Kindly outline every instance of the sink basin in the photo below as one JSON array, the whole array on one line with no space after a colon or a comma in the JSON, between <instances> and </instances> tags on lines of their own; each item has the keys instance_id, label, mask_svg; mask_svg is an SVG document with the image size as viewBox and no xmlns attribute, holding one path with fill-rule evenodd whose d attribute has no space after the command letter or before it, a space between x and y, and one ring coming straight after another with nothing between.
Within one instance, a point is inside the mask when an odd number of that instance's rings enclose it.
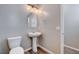
<instances>
[{"instance_id":1,"label":"sink basin","mask_svg":"<svg viewBox=\"0 0 79 59\"><path fill-rule=\"evenodd\" d=\"M41 32L29 32L28 35L30 37L37 37L41 35Z\"/></svg>"}]
</instances>

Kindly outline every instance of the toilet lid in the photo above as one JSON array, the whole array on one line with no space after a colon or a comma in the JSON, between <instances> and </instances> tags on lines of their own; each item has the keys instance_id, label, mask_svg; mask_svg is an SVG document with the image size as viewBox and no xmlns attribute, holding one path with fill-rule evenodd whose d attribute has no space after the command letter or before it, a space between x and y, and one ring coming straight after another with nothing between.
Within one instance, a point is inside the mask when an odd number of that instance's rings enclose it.
<instances>
[{"instance_id":1,"label":"toilet lid","mask_svg":"<svg viewBox=\"0 0 79 59\"><path fill-rule=\"evenodd\" d=\"M24 49L21 47L17 47L12 49L11 49L9 53L12 54L24 54Z\"/></svg>"}]
</instances>

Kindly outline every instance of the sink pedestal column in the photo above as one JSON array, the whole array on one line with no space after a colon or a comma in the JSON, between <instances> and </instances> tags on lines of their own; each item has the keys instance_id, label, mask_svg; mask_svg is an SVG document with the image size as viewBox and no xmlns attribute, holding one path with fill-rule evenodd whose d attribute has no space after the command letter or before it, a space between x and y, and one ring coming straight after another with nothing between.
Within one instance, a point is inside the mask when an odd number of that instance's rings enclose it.
<instances>
[{"instance_id":1,"label":"sink pedestal column","mask_svg":"<svg viewBox=\"0 0 79 59\"><path fill-rule=\"evenodd\" d=\"M32 49L34 53L37 53L37 37L32 37Z\"/></svg>"}]
</instances>

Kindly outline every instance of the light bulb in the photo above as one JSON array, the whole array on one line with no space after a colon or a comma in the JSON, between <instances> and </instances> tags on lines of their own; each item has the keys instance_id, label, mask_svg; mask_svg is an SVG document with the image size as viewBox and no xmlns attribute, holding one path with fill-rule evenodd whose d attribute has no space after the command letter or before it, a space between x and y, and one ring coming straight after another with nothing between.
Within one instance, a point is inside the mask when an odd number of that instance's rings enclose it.
<instances>
[{"instance_id":1,"label":"light bulb","mask_svg":"<svg viewBox=\"0 0 79 59\"><path fill-rule=\"evenodd\" d=\"M32 7L27 5L26 8L27 10L31 10L32 8Z\"/></svg>"},{"instance_id":2,"label":"light bulb","mask_svg":"<svg viewBox=\"0 0 79 59\"><path fill-rule=\"evenodd\" d=\"M38 9L34 8L32 8L31 11L32 13L37 14L38 14Z\"/></svg>"},{"instance_id":3,"label":"light bulb","mask_svg":"<svg viewBox=\"0 0 79 59\"><path fill-rule=\"evenodd\" d=\"M38 13L41 14L43 13L42 10L38 10Z\"/></svg>"},{"instance_id":4,"label":"light bulb","mask_svg":"<svg viewBox=\"0 0 79 59\"><path fill-rule=\"evenodd\" d=\"M38 10L35 8L34 10L35 14L38 14Z\"/></svg>"},{"instance_id":5,"label":"light bulb","mask_svg":"<svg viewBox=\"0 0 79 59\"><path fill-rule=\"evenodd\" d=\"M34 13L34 9L33 8L29 10L30 12Z\"/></svg>"}]
</instances>

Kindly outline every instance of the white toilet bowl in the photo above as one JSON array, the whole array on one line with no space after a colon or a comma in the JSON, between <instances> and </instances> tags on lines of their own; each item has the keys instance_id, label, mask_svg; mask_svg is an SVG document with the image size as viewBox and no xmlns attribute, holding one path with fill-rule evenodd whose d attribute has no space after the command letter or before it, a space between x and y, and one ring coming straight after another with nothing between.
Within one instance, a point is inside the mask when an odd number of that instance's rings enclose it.
<instances>
[{"instance_id":1,"label":"white toilet bowl","mask_svg":"<svg viewBox=\"0 0 79 59\"><path fill-rule=\"evenodd\" d=\"M10 54L24 54L24 51L22 47L17 47L12 49L11 49L9 53Z\"/></svg>"},{"instance_id":2,"label":"white toilet bowl","mask_svg":"<svg viewBox=\"0 0 79 59\"><path fill-rule=\"evenodd\" d=\"M9 53L12 54L24 54L24 50L20 45L22 37L20 36L16 36L18 37L14 37L8 38L8 44L10 49Z\"/></svg>"}]
</instances>

